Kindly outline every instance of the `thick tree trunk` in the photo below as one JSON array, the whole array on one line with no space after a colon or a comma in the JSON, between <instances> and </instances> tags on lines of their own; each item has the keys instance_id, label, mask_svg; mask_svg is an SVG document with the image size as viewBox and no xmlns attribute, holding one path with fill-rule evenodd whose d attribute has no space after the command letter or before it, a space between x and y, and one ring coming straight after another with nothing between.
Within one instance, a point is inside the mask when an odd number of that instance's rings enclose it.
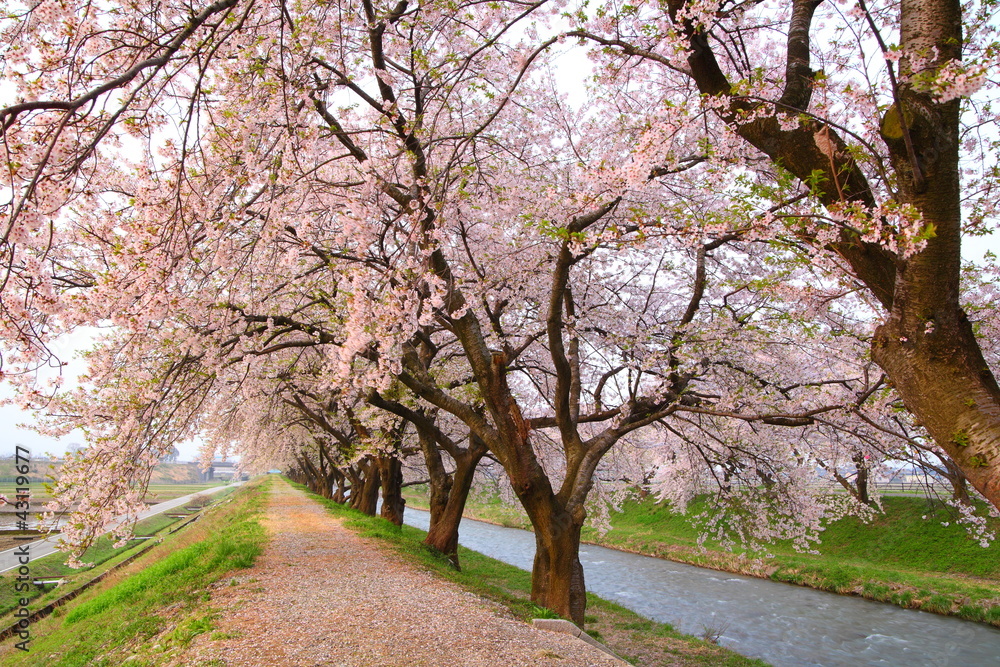
<instances>
[{"instance_id":1,"label":"thick tree trunk","mask_svg":"<svg viewBox=\"0 0 1000 667\"><path fill-rule=\"evenodd\" d=\"M531 600L538 605L549 609L583 627L586 607L586 593L583 569L579 559L580 535L586 512L581 509L573 514L559 507L555 496L538 493L527 493L518 495L533 525L536 543L536 551L532 571Z\"/></svg>"},{"instance_id":2,"label":"thick tree trunk","mask_svg":"<svg viewBox=\"0 0 1000 667\"><path fill-rule=\"evenodd\" d=\"M347 495L346 476L339 470L335 470L334 480L337 488L332 497L332 500L340 504L345 504Z\"/></svg>"},{"instance_id":3,"label":"thick tree trunk","mask_svg":"<svg viewBox=\"0 0 1000 667\"><path fill-rule=\"evenodd\" d=\"M461 522L468 493L459 493L453 488L443 505L440 505L431 518L431 522L424 543L428 546L446 556L456 570L461 570L458 555L459 526Z\"/></svg>"},{"instance_id":4,"label":"thick tree trunk","mask_svg":"<svg viewBox=\"0 0 1000 667\"><path fill-rule=\"evenodd\" d=\"M346 488L349 493L346 499L347 506L352 509L356 509L359 502L361 489L363 485L363 479L357 467L352 465L345 470L346 475L350 481L350 486Z\"/></svg>"},{"instance_id":5,"label":"thick tree trunk","mask_svg":"<svg viewBox=\"0 0 1000 667\"><path fill-rule=\"evenodd\" d=\"M896 102L887 110L880 129L889 151L896 182L895 201L918 211L927 246L909 258L845 232L827 247L848 261L853 272L889 312L887 320L876 332L872 348L873 358L886 373L906 405L972 483L992 504L1000 508L1000 388L984 357L959 300L961 249L961 188L959 174L959 99L945 101L911 86L914 66L929 74L950 61L962 59L962 9L959 0L902 0L899 5L901 53L899 84ZM875 203L869 182L835 129L819 121L804 123L792 131L783 129L774 115L743 123L740 114L756 104L734 95L722 117L745 139L812 187L818 200L833 210L856 204L871 206ZM690 39L689 67L702 94L729 95L734 91L718 62L702 26L680 18L686 0L669 1L670 15ZM808 19L794 52L791 38L789 44L789 66L796 64L801 75L812 78L808 65ZM790 104L785 98L783 109L808 108L808 94ZM811 89L788 78L785 92ZM909 63L914 54L929 61Z\"/></svg>"},{"instance_id":6,"label":"thick tree trunk","mask_svg":"<svg viewBox=\"0 0 1000 667\"><path fill-rule=\"evenodd\" d=\"M305 453L299 459L304 475L304 483L311 492L319 495L323 495L324 480L325 478L315 466Z\"/></svg>"},{"instance_id":7,"label":"thick tree trunk","mask_svg":"<svg viewBox=\"0 0 1000 667\"><path fill-rule=\"evenodd\" d=\"M452 477L443 505L439 504L436 516L432 516L425 544L445 554L456 568L460 569L457 550L459 537L459 528L474 478L476 467L486 451L485 446L478 447L474 445L456 460L456 469Z\"/></svg>"},{"instance_id":8,"label":"thick tree trunk","mask_svg":"<svg viewBox=\"0 0 1000 667\"><path fill-rule=\"evenodd\" d=\"M465 450L456 451L457 456L453 457L456 467L453 475L446 472L441 453L430 431L418 430L419 440L429 474L430 494L430 523L424 543L445 555L456 569L460 569L457 550L459 534L459 527L478 464L488 450L482 440L470 434L470 446Z\"/></svg>"},{"instance_id":9,"label":"thick tree trunk","mask_svg":"<svg viewBox=\"0 0 1000 667\"><path fill-rule=\"evenodd\" d=\"M906 405L981 493L1000 508L1000 389L983 356L971 326L960 305L961 237L961 187L959 167L959 99L944 102L903 84L899 94L902 113L894 107L888 111L881 127L899 182L898 198L919 212L924 230L933 230L921 251L898 263L892 307L886 322L877 330L873 343L873 358L884 369ZM961 57L961 8L958 0L903 0L900 5L901 45L906 53L935 53L936 65ZM900 72L906 75L911 65L903 58Z\"/></svg>"},{"instance_id":10,"label":"thick tree trunk","mask_svg":"<svg viewBox=\"0 0 1000 667\"><path fill-rule=\"evenodd\" d=\"M378 456L377 461L377 468L382 494L382 503L380 515L398 526L402 525L405 506L405 500L402 495L403 478L401 461L396 456Z\"/></svg>"},{"instance_id":11,"label":"thick tree trunk","mask_svg":"<svg viewBox=\"0 0 1000 667\"><path fill-rule=\"evenodd\" d=\"M458 526L461 519L461 512L456 519L452 513L448 512L452 499L452 490L455 478L446 471L441 454L431 434L424 430L418 428L418 435L429 477L430 496L429 501L430 523L424 543L429 546L446 555L455 567L459 568L457 554ZM464 500L461 506L464 512Z\"/></svg>"},{"instance_id":12,"label":"thick tree trunk","mask_svg":"<svg viewBox=\"0 0 1000 667\"><path fill-rule=\"evenodd\" d=\"M891 379L906 405L976 488L996 506L1000 507L1000 391L974 339L970 325L960 310L948 317L939 309L926 314L935 316L932 332L927 333L929 318L914 317L914 308L905 308L901 305L887 323L878 329L873 350L875 359Z\"/></svg>"},{"instance_id":13,"label":"thick tree trunk","mask_svg":"<svg viewBox=\"0 0 1000 667\"><path fill-rule=\"evenodd\" d=\"M379 477L373 470L371 474L366 476L358 490L357 504L352 507L365 514L371 516L375 516L377 507L378 494L380 486Z\"/></svg>"},{"instance_id":14,"label":"thick tree trunk","mask_svg":"<svg viewBox=\"0 0 1000 667\"><path fill-rule=\"evenodd\" d=\"M439 450L431 437L423 433L419 433L419 440L428 472L430 497L429 498L430 526L432 530L447 506L453 482L453 477L447 473Z\"/></svg>"},{"instance_id":15,"label":"thick tree trunk","mask_svg":"<svg viewBox=\"0 0 1000 667\"><path fill-rule=\"evenodd\" d=\"M857 453L853 458L856 469L855 487L857 492L856 496L860 502L867 505L871 504L869 488L869 468L863 456Z\"/></svg>"},{"instance_id":16,"label":"thick tree trunk","mask_svg":"<svg viewBox=\"0 0 1000 667\"><path fill-rule=\"evenodd\" d=\"M366 476L360 490L359 497L359 501L355 509L367 515L372 516L376 515L378 495L380 486L379 477L374 470L370 474Z\"/></svg>"},{"instance_id":17,"label":"thick tree trunk","mask_svg":"<svg viewBox=\"0 0 1000 667\"><path fill-rule=\"evenodd\" d=\"M375 462L369 458L358 465L358 470L352 481L350 507L370 516L375 516L380 485L380 477Z\"/></svg>"}]
</instances>

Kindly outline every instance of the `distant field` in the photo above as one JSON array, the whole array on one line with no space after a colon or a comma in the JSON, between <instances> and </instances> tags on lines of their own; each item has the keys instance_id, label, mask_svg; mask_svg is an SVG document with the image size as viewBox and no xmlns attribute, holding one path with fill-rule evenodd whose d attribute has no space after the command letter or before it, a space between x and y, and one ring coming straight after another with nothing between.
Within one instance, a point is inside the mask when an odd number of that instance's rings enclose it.
<instances>
[{"instance_id":1,"label":"distant field","mask_svg":"<svg viewBox=\"0 0 1000 667\"><path fill-rule=\"evenodd\" d=\"M148 494L145 498L146 503L152 505L177 498L186 495L196 493L226 484L223 482L216 481L202 484L162 484L150 485ZM32 489L30 513L32 519L29 523L29 527L34 527L34 516L44 511L45 505L51 498L40 484L31 484ZM0 509L0 528L13 527L17 520L15 515L17 510L13 505L2 505ZM13 485L0 484L0 492L13 500L14 490Z\"/></svg>"},{"instance_id":2,"label":"distant field","mask_svg":"<svg viewBox=\"0 0 1000 667\"><path fill-rule=\"evenodd\" d=\"M154 467L151 480L152 484L202 484L202 474L198 463L161 463ZM42 484L53 476L57 476L63 463L61 460L35 459L30 462L28 475L32 480L33 489L42 490ZM12 488L18 475L13 458L0 458L0 489L7 487Z\"/></svg>"},{"instance_id":3,"label":"distant field","mask_svg":"<svg viewBox=\"0 0 1000 667\"><path fill-rule=\"evenodd\" d=\"M150 484L147 499L165 500L223 485L225 481L216 481L194 484ZM31 502L39 501L51 498L41 483L31 483ZM11 483L0 483L0 493L12 499L15 493L15 485Z\"/></svg>"},{"instance_id":4,"label":"distant field","mask_svg":"<svg viewBox=\"0 0 1000 667\"><path fill-rule=\"evenodd\" d=\"M15 586L17 573L11 572L0 575L0 627L11 621L9 615L23 596L35 600L32 605L36 608L87 581L143 546L144 541L132 540L125 547L115 548L111 537L105 535L98 538L82 557L83 562L94 563L94 568L72 569L65 564L66 554L56 553L31 561L31 576L43 579L63 578L69 582L55 590L51 584L44 587L33 587L27 592L17 592ZM136 536L147 536L157 534L178 523L181 519L160 514L138 522L133 530ZM212 485L191 485L190 493Z\"/></svg>"},{"instance_id":5,"label":"distant field","mask_svg":"<svg viewBox=\"0 0 1000 667\"><path fill-rule=\"evenodd\" d=\"M32 483L30 486L30 500L32 505L48 501L51 498L41 483ZM14 484L0 483L0 494L4 495L13 502L16 491ZM5 508L1 511L5 511L12 508Z\"/></svg>"},{"instance_id":6,"label":"distant field","mask_svg":"<svg viewBox=\"0 0 1000 667\"><path fill-rule=\"evenodd\" d=\"M161 502L179 497L185 495L202 491L207 489L225 485L225 482L219 481L214 481L201 484L162 484L150 485L149 490L145 498L147 503L156 502Z\"/></svg>"}]
</instances>

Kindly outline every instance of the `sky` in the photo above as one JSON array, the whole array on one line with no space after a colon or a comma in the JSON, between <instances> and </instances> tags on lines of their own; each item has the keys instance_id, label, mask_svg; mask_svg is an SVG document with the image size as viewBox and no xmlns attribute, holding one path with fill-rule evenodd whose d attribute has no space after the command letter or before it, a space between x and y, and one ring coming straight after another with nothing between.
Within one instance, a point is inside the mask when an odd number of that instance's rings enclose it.
<instances>
[{"instance_id":1,"label":"sky","mask_svg":"<svg viewBox=\"0 0 1000 667\"><path fill-rule=\"evenodd\" d=\"M84 432L78 430L58 439L35 432L30 426L36 422L35 412L23 410L15 405L0 405L0 456L14 455L16 445L27 447L31 453L31 458L40 458L47 455L62 456L72 444L86 445L86 438ZM62 361L68 362L62 371L66 380L63 386L68 389L77 386L76 377L86 370L85 365L79 354L91 346L97 334L98 329L88 329L73 334L55 346L55 351ZM198 461L198 449L202 443L196 441L177 444L180 461ZM0 383L0 402L13 399L15 395L12 388L8 385Z\"/></svg>"},{"instance_id":2,"label":"sky","mask_svg":"<svg viewBox=\"0 0 1000 667\"><path fill-rule=\"evenodd\" d=\"M32 412L22 410L13 405L0 406L0 456L14 455L16 445L27 447L31 453L31 458L40 458L47 455L62 456L71 444L86 445L86 437L78 429L67 436L57 439L39 434L30 429L30 424L34 423L36 417ZM180 461L197 461L200 442L185 442L177 445ZM0 386L0 400L12 397L12 392L10 386Z\"/></svg>"}]
</instances>

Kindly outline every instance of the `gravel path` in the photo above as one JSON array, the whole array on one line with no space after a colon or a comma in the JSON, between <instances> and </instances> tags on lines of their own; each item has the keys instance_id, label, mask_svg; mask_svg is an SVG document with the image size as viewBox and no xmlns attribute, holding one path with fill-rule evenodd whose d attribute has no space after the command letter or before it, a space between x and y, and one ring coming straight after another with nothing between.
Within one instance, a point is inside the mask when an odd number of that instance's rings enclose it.
<instances>
[{"instance_id":1,"label":"gravel path","mask_svg":"<svg viewBox=\"0 0 1000 667\"><path fill-rule=\"evenodd\" d=\"M180 664L200 664L281 667L305 667L317 665L427 667L619 665L623 663L568 635L538 630L512 617L505 609L413 565L373 541L359 538L312 500L280 479L274 482L265 521L271 540L255 566L239 575L240 585L213 590L211 606L220 611L213 632L200 635L190 647Z\"/></svg>"}]
</instances>

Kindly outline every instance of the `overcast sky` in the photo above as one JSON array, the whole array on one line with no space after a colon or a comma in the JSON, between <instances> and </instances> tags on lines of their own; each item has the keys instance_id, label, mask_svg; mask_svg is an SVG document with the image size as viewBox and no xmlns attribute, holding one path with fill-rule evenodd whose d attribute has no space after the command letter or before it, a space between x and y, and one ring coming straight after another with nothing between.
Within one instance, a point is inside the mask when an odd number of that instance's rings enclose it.
<instances>
[{"instance_id":1,"label":"overcast sky","mask_svg":"<svg viewBox=\"0 0 1000 667\"><path fill-rule=\"evenodd\" d=\"M36 421L35 412L23 410L15 405L0 405L0 456L13 455L17 444L30 448L32 457L41 457L48 454L62 456L72 444L86 445L86 438L82 431L77 430L68 435L58 439L38 434L31 427ZM53 347L58 357L67 364L63 369L64 387L68 388L76 386L75 379L86 370L79 353L91 347L98 329L90 329L75 334ZM179 460L186 461L197 461L200 443L188 442L178 444ZM12 387L0 382L0 401L9 400L15 397Z\"/></svg>"}]
</instances>

